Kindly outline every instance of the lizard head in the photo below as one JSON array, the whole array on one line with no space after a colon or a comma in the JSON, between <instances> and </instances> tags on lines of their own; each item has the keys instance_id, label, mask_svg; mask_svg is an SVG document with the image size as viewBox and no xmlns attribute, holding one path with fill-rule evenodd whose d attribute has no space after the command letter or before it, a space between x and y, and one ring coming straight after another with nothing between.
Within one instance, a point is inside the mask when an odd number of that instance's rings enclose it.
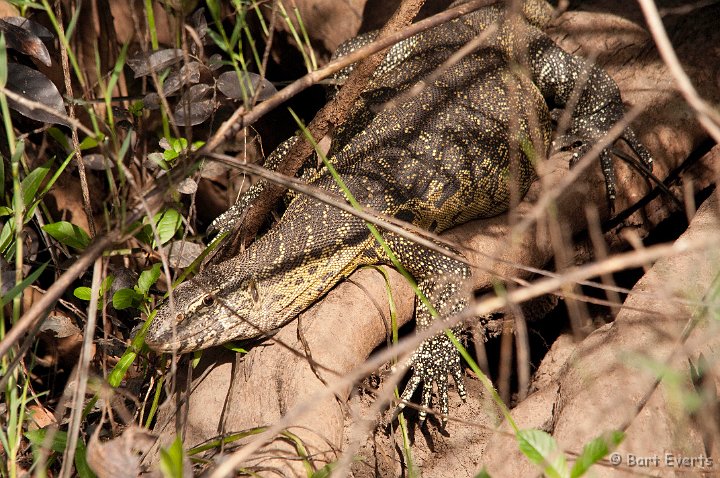
<instances>
[{"instance_id":1,"label":"lizard head","mask_svg":"<svg viewBox=\"0 0 720 478\"><path fill-rule=\"evenodd\" d=\"M233 340L254 338L268 332L263 325L267 311L263 311L262 303L256 280L242 273L226 274L216 268L210 267L192 279L183 283L173 291L172 305L169 300L160 305L145 338L145 342L155 351L183 353L202 349ZM227 281L227 277L234 277L231 281ZM224 277L226 281L219 280Z\"/></svg>"}]
</instances>

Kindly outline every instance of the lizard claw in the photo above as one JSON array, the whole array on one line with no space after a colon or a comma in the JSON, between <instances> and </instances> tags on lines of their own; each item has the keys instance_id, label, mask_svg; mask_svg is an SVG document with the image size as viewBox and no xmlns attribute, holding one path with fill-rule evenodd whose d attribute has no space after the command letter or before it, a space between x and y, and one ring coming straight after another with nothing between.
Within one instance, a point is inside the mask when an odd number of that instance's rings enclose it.
<instances>
[{"instance_id":1,"label":"lizard claw","mask_svg":"<svg viewBox=\"0 0 720 478\"><path fill-rule=\"evenodd\" d=\"M576 135L565 135L555 139L555 150L572 150L573 154L570 160L570 167L573 167L592 147L595 141L582 139ZM633 130L629 127L625 129L620 137L632 150L639 159L645 169L651 173L653 166L653 160L651 155L644 145L638 141ZM600 153L599 158L601 167L605 180L607 197L611 205L616 197L616 179L612 163L612 157L610 153L610 146Z\"/></svg>"},{"instance_id":2,"label":"lizard claw","mask_svg":"<svg viewBox=\"0 0 720 478\"><path fill-rule=\"evenodd\" d=\"M432 399L433 383L437 384L438 396L440 407L440 412L444 415L441 423L444 427L447 421L446 417L449 412L448 375L452 375L455 381L459 395L465 402L466 394L459 353L447 336L443 333L424 341L412 355L407 366L412 367L412 375L401 396L402 400L409 401L418 387L422 382L421 405L424 409L419 411L419 419L421 423L425 421L427 414L425 409L430 408ZM398 412L405 407L404 403L398 406Z\"/></svg>"},{"instance_id":3,"label":"lizard claw","mask_svg":"<svg viewBox=\"0 0 720 478\"><path fill-rule=\"evenodd\" d=\"M603 149L599 155L600 166L604 177L607 198L611 206L616 198L617 191L616 178L612 163L612 158L608 149ZM572 147L573 153L569 163L571 168L583 157L587 154L592 147L592 143L582 142L581 146Z\"/></svg>"}]
</instances>

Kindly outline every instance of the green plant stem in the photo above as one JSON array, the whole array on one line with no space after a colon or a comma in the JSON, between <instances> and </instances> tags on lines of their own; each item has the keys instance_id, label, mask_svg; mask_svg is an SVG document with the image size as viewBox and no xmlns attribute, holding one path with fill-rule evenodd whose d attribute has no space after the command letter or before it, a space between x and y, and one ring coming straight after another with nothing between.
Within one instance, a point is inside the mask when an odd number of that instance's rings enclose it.
<instances>
[{"instance_id":1,"label":"green plant stem","mask_svg":"<svg viewBox=\"0 0 720 478\"><path fill-rule=\"evenodd\" d=\"M146 19L151 40L151 46L153 50L159 49L159 45L158 40L155 20L152 0L144 0L144 6Z\"/></svg>"}]
</instances>

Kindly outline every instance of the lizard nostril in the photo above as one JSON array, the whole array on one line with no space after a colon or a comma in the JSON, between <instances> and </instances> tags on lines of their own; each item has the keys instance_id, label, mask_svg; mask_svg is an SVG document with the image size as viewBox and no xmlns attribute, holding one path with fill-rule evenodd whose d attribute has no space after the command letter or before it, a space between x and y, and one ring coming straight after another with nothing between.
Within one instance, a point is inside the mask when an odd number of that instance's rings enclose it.
<instances>
[{"instance_id":1,"label":"lizard nostril","mask_svg":"<svg viewBox=\"0 0 720 478\"><path fill-rule=\"evenodd\" d=\"M176 321L179 322L183 321L184 319L184 314L182 313L178 313L176 316Z\"/></svg>"}]
</instances>

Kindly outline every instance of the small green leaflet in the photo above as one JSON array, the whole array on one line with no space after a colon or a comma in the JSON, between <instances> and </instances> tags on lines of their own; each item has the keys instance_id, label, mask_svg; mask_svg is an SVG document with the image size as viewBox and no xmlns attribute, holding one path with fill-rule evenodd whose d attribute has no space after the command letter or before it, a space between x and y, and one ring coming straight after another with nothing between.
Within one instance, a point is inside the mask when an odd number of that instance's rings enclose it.
<instances>
[{"instance_id":1,"label":"small green leaflet","mask_svg":"<svg viewBox=\"0 0 720 478\"><path fill-rule=\"evenodd\" d=\"M161 270L161 263L156 263L149 269L143 271L140 275L138 280L137 291L144 296L148 294L150 287L156 283L160 276Z\"/></svg>"},{"instance_id":2,"label":"small green leaflet","mask_svg":"<svg viewBox=\"0 0 720 478\"><path fill-rule=\"evenodd\" d=\"M170 241L181 226L182 220L181 215L174 209L169 209L163 213L157 215L152 219L155 221L158 237L160 241L160 245L163 245Z\"/></svg>"},{"instance_id":3,"label":"small green leaflet","mask_svg":"<svg viewBox=\"0 0 720 478\"><path fill-rule=\"evenodd\" d=\"M114 293L112 299L113 307L118 310L126 309L132 307L139 307L144 297L133 289L127 288L121 288Z\"/></svg>"},{"instance_id":4,"label":"small green leaflet","mask_svg":"<svg viewBox=\"0 0 720 478\"><path fill-rule=\"evenodd\" d=\"M40 276L50 262L46 262L37 269L30 274L21 282L12 288L5 294L2 297L2 301L1 305L4 306L11 302L14 298L20 294L24 289L34 282Z\"/></svg>"},{"instance_id":5,"label":"small green leaflet","mask_svg":"<svg viewBox=\"0 0 720 478\"><path fill-rule=\"evenodd\" d=\"M84 250L90 242L90 238L88 235L83 229L76 225L66 221L61 221L49 224L42 227L42 229L59 242L63 244L79 250Z\"/></svg>"},{"instance_id":6,"label":"small green leaflet","mask_svg":"<svg viewBox=\"0 0 720 478\"><path fill-rule=\"evenodd\" d=\"M168 448L161 448L160 453L160 468L165 478L183 478L183 459L184 453L179 435Z\"/></svg>"},{"instance_id":7,"label":"small green leaflet","mask_svg":"<svg viewBox=\"0 0 720 478\"><path fill-rule=\"evenodd\" d=\"M542 467L545 475L551 478L568 478L570 475L567 463L564 455L558 446L554 438L546 432L534 429L528 430L519 430L516 435L520 450L534 463Z\"/></svg>"},{"instance_id":8,"label":"small green leaflet","mask_svg":"<svg viewBox=\"0 0 720 478\"><path fill-rule=\"evenodd\" d=\"M600 436L594 439L585 445L581 453L575 462L570 474L571 478L578 478L584 475L591 466L601 460L619 445L625 439L625 434L620 431L611 431Z\"/></svg>"}]
</instances>

